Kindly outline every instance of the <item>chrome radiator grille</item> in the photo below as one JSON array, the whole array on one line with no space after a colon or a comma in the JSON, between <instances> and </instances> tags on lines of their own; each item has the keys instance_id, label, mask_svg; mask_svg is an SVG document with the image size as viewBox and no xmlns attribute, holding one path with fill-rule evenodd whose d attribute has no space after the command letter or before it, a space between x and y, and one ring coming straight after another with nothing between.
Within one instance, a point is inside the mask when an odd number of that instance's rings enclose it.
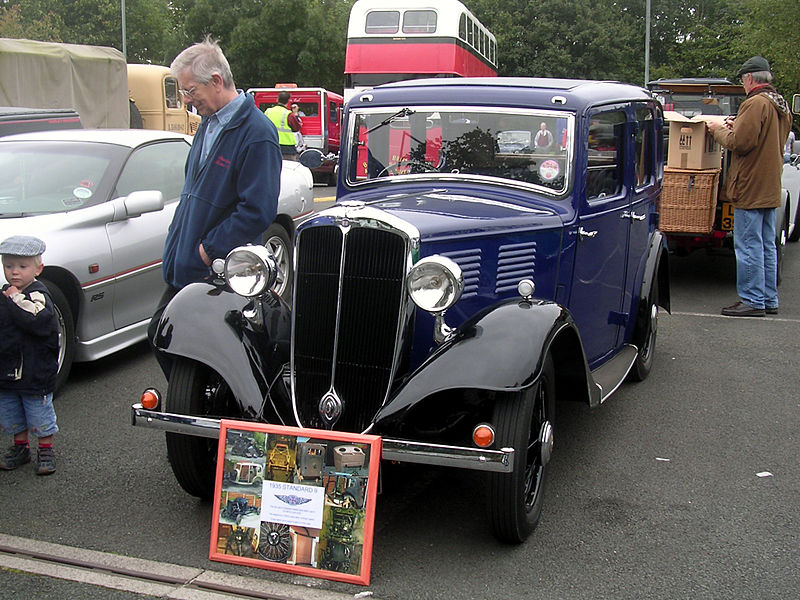
<instances>
[{"instance_id":1,"label":"chrome radiator grille","mask_svg":"<svg viewBox=\"0 0 800 600\"><path fill-rule=\"evenodd\" d=\"M393 231L360 227L349 228L345 234L338 226L316 226L302 231L298 239L296 284L294 292L293 367L294 374L293 399L300 424L305 427L360 432L368 427L375 413L383 402L391 384L399 320L401 315L407 249L405 238ZM319 403L327 396L335 396L341 407L340 417L331 420L322 419Z\"/></svg>"}]
</instances>

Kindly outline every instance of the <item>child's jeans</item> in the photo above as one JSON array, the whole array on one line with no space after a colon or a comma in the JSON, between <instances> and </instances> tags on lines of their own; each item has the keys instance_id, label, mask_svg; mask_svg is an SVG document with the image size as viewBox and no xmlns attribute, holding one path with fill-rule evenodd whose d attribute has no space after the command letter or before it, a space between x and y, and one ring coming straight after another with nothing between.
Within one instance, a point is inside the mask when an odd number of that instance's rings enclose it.
<instances>
[{"instance_id":1,"label":"child's jeans","mask_svg":"<svg viewBox=\"0 0 800 600\"><path fill-rule=\"evenodd\" d=\"M29 434L38 438L45 437L55 434L58 430L53 403L53 394L40 395L4 390L0 390L0 430L6 434L13 435L28 430Z\"/></svg>"}]
</instances>

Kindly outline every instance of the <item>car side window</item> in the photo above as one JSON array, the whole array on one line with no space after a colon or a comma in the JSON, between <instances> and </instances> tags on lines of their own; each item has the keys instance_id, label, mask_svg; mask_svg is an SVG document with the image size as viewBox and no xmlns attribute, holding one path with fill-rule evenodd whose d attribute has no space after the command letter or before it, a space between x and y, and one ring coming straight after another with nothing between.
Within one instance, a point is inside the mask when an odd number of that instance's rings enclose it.
<instances>
[{"instance_id":1,"label":"car side window","mask_svg":"<svg viewBox=\"0 0 800 600\"><path fill-rule=\"evenodd\" d=\"M155 143L139 148L128 158L116 186L116 197L125 196L135 191L158 190L162 192L165 202L179 197L183 188L184 178L184 166L189 150L189 144L181 140Z\"/></svg>"},{"instance_id":2,"label":"car side window","mask_svg":"<svg viewBox=\"0 0 800 600\"><path fill-rule=\"evenodd\" d=\"M651 109L647 107L643 107L636 110L636 119L637 125L635 139L635 158L634 156L635 167L636 187L640 188L649 184L654 180L655 172L654 149L655 151L655 134L653 113Z\"/></svg>"},{"instance_id":3,"label":"car side window","mask_svg":"<svg viewBox=\"0 0 800 600\"><path fill-rule=\"evenodd\" d=\"M588 158L586 188L587 199L598 198L616 195L620 192L622 183L622 172L624 152L624 134L626 119L625 113L621 111L594 114L590 120L588 143Z\"/></svg>"}]
</instances>

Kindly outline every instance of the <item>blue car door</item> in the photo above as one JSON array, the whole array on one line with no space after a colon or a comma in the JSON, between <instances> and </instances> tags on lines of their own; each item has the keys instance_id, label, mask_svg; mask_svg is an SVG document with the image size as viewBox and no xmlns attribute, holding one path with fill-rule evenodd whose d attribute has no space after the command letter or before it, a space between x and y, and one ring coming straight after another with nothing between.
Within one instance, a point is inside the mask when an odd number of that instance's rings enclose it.
<instances>
[{"instance_id":1,"label":"blue car door","mask_svg":"<svg viewBox=\"0 0 800 600\"><path fill-rule=\"evenodd\" d=\"M576 254L569 308L578 324L590 368L594 368L610 357L618 347L622 329L626 320L623 308L629 250L629 235L631 221L629 217L630 186L626 181L626 149L629 144L627 106L616 106L594 112L588 115L588 151L584 159L585 169L578 169L585 174L580 182L576 182L576 202L578 209Z\"/></svg>"}]
</instances>

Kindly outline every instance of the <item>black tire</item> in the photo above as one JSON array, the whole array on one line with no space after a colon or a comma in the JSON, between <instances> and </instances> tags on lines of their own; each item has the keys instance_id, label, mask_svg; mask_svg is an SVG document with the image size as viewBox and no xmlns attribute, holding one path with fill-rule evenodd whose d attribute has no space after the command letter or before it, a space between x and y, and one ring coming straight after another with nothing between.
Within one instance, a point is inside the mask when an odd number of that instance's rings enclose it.
<instances>
[{"instance_id":1,"label":"black tire","mask_svg":"<svg viewBox=\"0 0 800 600\"><path fill-rule=\"evenodd\" d=\"M514 467L512 473L490 473L487 487L489 518L494 534L500 541L508 543L522 543L535 528L541 515L545 485L549 467L547 463L552 444L552 431L555 413L555 370L552 358L549 354L545 357L542 373L538 382L532 387L509 398L500 398L495 405L493 419L497 437L496 447L511 447L515 448ZM548 440L546 450L543 454L542 437ZM542 434L549 430L549 435Z\"/></svg>"},{"instance_id":2,"label":"black tire","mask_svg":"<svg viewBox=\"0 0 800 600\"><path fill-rule=\"evenodd\" d=\"M293 248L289 234L285 228L277 223L273 223L268 229L263 236L263 244L273 255L276 259L278 264L278 278L272 289L283 298L288 300L291 294L293 275Z\"/></svg>"},{"instance_id":3,"label":"black tire","mask_svg":"<svg viewBox=\"0 0 800 600\"><path fill-rule=\"evenodd\" d=\"M795 224L794 229L788 237L788 241L793 243L800 240L800 200L799 198L795 215ZM787 199L787 205L788 203L788 197Z\"/></svg>"},{"instance_id":4,"label":"black tire","mask_svg":"<svg viewBox=\"0 0 800 600\"><path fill-rule=\"evenodd\" d=\"M129 125L131 129L143 129L143 120L140 112L133 100L129 100L130 112L130 118Z\"/></svg>"},{"instance_id":5,"label":"black tire","mask_svg":"<svg viewBox=\"0 0 800 600\"><path fill-rule=\"evenodd\" d=\"M54 396L62 389L68 379L74 357L76 343L75 334L75 322L71 307L65 295L55 284L45 279L39 279L46 286L53 301L58 325L59 348L58 363L58 370Z\"/></svg>"},{"instance_id":6,"label":"black tire","mask_svg":"<svg viewBox=\"0 0 800 600\"><path fill-rule=\"evenodd\" d=\"M630 381L639 382L644 381L649 375L653 365L658 327L658 303L659 299L657 279L654 277L649 295L645 313L638 317L636 332L634 338L639 349L634 363L628 375Z\"/></svg>"},{"instance_id":7,"label":"black tire","mask_svg":"<svg viewBox=\"0 0 800 600\"><path fill-rule=\"evenodd\" d=\"M779 286L782 281L782 273L784 258L785 248L788 238L788 232L789 222L788 215L784 213L777 223L776 232L777 269L777 283Z\"/></svg>"},{"instance_id":8,"label":"black tire","mask_svg":"<svg viewBox=\"0 0 800 600\"><path fill-rule=\"evenodd\" d=\"M183 358L176 358L173 364L168 384L166 407L168 412L197 416L222 415L230 391L226 383L213 369L195 361ZM210 439L166 432L167 455L174 474L178 482L187 493L203 499L210 499L214 491L214 479L216 470L217 442Z\"/></svg>"}]
</instances>

